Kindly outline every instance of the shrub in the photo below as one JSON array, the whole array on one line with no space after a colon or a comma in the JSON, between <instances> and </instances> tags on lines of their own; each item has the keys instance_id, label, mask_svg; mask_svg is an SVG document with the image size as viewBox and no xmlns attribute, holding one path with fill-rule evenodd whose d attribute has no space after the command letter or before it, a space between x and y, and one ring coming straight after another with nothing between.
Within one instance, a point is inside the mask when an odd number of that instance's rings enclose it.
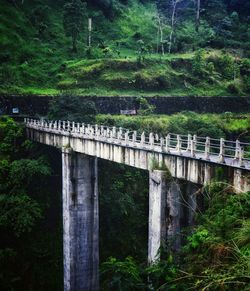
<instances>
[{"instance_id":1,"label":"shrub","mask_svg":"<svg viewBox=\"0 0 250 291\"><path fill-rule=\"evenodd\" d=\"M241 93L241 90L239 84L238 84L235 82L230 82L227 87L227 90L232 94L237 94L237 95Z\"/></svg>"},{"instance_id":2,"label":"shrub","mask_svg":"<svg viewBox=\"0 0 250 291\"><path fill-rule=\"evenodd\" d=\"M204 74L204 69L206 64L205 55L205 50L201 49L197 51L196 51L194 56L192 68L194 73L199 76L203 76Z\"/></svg>"},{"instance_id":3,"label":"shrub","mask_svg":"<svg viewBox=\"0 0 250 291\"><path fill-rule=\"evenodd\" d=\"M155 106L149 104L148 100L145 98L140 97L135 100L139 103L139 107L138 114L141 115L149 115L153 113L155 109Z\"/></svg>"}]
</instances>

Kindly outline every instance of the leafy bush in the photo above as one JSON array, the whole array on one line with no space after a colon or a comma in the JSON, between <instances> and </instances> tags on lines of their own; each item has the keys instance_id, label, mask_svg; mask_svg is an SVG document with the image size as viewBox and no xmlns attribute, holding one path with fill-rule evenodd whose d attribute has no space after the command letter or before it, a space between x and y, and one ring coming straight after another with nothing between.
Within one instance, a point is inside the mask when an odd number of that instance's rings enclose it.
<instances>
[{"instance_id":1,"label":"leafy bush","mask_svg":"<svg viewBox=\"0 0 250 291\"><path fill-rule=\"evenodd\" d=\"M148 115L153 114L154 110L155 110L155 106L151 105L146 98L138 97L136 100L139 106L138 113L140 115Z\"/></svg>"},{"instance_id":2,"label":"leafy bush","mask_svg":"<svg viewBox=\"0 0 250 291\"><path fill-rule=\"evenodd\" d=\"M140 270L138 266L131 257L127 257L124 261L120 261L115 258L110 257L108 261L104 262L101 267L102 289L105 290L122 290L126 291L140 289L144 289L144 284L141 277Z\"/></svg>"},{"instance_id":3,"label":"leafy bush","mask_svg":"<svg viewBox=\"0 0 250 291\"><path fill-rule=\"evenodd\" d=\"M233 81L234 82L230 82L227 87L228 91L232 94L236 94L237 95L241 93L241 89L239 84L238 83Z\"/></svg>"},{"instance_id":4,"label":"leafy bush","mask_svg":"<svg viewBox=\"0 0 250 291\"><path fill-rule=\"evenodd\" d=\"M201 49L197 51L196 50L195 55L193 61L192 68L193 66L193 72L198 76L203 76L204 74L206 62L205 55L205 50Z\"/></svg>"}]
</instances>

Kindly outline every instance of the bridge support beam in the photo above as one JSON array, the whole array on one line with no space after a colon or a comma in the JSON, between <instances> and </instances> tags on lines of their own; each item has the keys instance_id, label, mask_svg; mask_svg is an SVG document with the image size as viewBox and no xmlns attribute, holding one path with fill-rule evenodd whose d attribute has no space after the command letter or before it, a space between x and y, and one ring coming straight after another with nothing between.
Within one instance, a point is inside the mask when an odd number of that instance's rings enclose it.
<instances>
[{"instance_id":1,"label":"bridge support beam","mask_svg":"<svg viewBox=\"0 0 250 291\"><path fill-rule=\"evenodd\" d=\"M148 263L151 264L160 259L160 248L167 246L173 251L178 251L181 243L180 235L181 198L181 191L177 180L169 179L169 174L165 171L157 170L149 171L149 222L148 229L149 227L148 238Z\"/></svg>"},{"instance_id":2,"label":"bridge support beam","mask_svg":"<svg viewBox=\"0 0 250 291\"><path fill-rule=\"evenodd\" d=\"M99 280L98 276L99 258L99 225L98 202L97 175L97 159L92 157L74 152L65 147L62 152L63 200L63 244L64 266L64 291L88 291L99 290Z\"/></svg>"},{"instance_id":3,"label":"bridge support beam","mask_svg":"<svg viewBox=\"0 0 250 291\"><path fill-rule=\"evenodd\" d=\"M160 247L165 245L166 239L166 193L167 187L166 178L167 172L158 170L154 170L149 172L149 209L148 242L148 260L149 264L153 263L159 259L159 253Z\"/></svg>"},{"instance_id":4,"label":"bridge support beam","mask_svg":"<svg viewBox=\"0 0 250 291\"><path fill-rule=\"evenodd\" d=\"M167 238L168 246L171 250L171 251L175 252L179 250L181 246L180 229L181 207L181 199L182 195L181 191L180 186L177 179L175 180L171 179L173 180L168 183L167 192L167 205L166 209L167 231Z\"/></svg>"}]
</instances>

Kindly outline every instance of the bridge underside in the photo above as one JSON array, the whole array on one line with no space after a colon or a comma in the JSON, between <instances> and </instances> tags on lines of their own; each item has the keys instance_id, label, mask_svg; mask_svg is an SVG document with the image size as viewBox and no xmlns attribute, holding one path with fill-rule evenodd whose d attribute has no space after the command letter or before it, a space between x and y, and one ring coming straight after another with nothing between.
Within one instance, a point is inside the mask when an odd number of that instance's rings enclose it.
<instances>
[{"instance_id":1,"label":"bridge underside","mask_svg":"<svg viewBox=\"0 0 250 291\"><path fill-rule=\"evenodd\" d=\"M27 128L28 137L37 142L60 148L62 152L63 186L63 226L64 258L64 291L84 290L88 291L99 290L98 266L99 262L99 226L97 162L99 158L119 163L149 171L149 195L148 246L148 262L152 263L159 259L159 250L161 246L168 246L174 251L179 250L181 243L180 231L182 226L194 225L194 214L197 208L197 194L202 185L209 183L215 177L217 167L223 168L225 179L232 184L236 192L250 191L249 170L202 160L196 157L190 157L159 152L153 148L139 148L115 142L111 143L99 140L82 138L78 134L70 133L62 135L51 130L44 131L32 128ZM185 191L181 187L184 180L186 184Z\"/></svg>"},{"instance_id":2,"label":"bridge underside","mask_svg":"<svg viewBox=\"0 0 250 291\"><path fill-rule=\"evenodd\" d=\"M143 149L124 145L115 142L111 143L93 139L85 139L81 137L76 133L68 133L65 135L59 134L51 130L44 131L31 128L27 128L27 134L30 139L48 145L60 148L70 147L73 151L95 157L107 160L150 171L156 168L167 168L172 177L198 184L203 185L210 183L212 179L216 176L216 172L218 168L222 168L224 173L224 177L234 188L237 193L250 191L250 187L249 170L242 168L233 167L226 164L220 164L212 161L212 160L205 161L197 157L190 157L182 155L159 152L153 149L145 148Z\"/></svg>"}]
</instances>

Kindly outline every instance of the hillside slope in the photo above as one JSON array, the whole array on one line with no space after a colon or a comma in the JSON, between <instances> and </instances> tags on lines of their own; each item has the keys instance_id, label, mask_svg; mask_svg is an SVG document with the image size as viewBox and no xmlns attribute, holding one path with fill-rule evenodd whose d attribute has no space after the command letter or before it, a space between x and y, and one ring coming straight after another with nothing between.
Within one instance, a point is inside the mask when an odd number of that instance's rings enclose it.
<instances>
[{"instance_id":1,"label":"hillside slope","mask_svg":"<svg viewBox=\"0 0 250 291\"><path fill-rule=\"evenodd\" d=\"M216 49L215 40L222 39L215 36L216 32L214 27L206 21L205 16L201 23L199 32L195 31L192 13L187 15L180 10L179 14L183 13L173 46L173 53L161 55L160 48L162 43L166 52L168 45L167 40L171 29L166 18L163 30L164 40L161 44L157 36L158 26L157 22L158 12L156 7L157 1L144 1L144 4L136 1L123 2L115 1L115 6L104 6L105 1L89 1L87 8L88 16L93 18L92 49L87 48L87 17L84 21L84 27L77 41L78 53L72 53L70 38L65 36L63 25L63 6L66 1L60 0L34 1L28 0L22 5L14 1L0 0L0 93L9 93L58 94L70 90L72 94L91 95L146 95L180 96L191 95L198 96L247 95L250 91L250 68L249 53L246 48L247 38L243 42L239 36L244 37L249 26L247 22L239 22L239 32L232 42L232 48L225 42L227 49L223 51ZM206 52L195 52L201 48L205 48Z\"/></svg>"}]
</instances>

